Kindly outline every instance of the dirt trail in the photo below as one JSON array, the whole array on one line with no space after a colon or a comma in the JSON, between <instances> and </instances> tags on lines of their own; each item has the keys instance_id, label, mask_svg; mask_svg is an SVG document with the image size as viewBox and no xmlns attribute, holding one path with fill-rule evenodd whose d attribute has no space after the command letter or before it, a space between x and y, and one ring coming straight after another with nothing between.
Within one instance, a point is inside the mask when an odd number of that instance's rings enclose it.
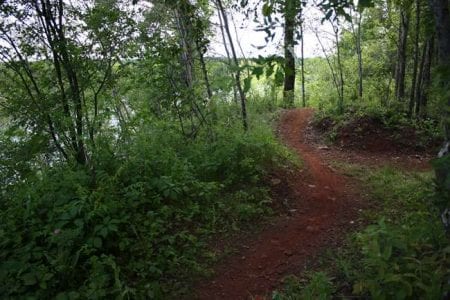
<instances>
[{"instance_id":1,"label":"dirt trail","mask_svg":"<svg viewBox=\"0 0 450 300\"><path fill-rule=\"evenodd\" d=\"M278 187L286 190L288 194L290 215L281 217L272 225L265 229L257 236L246 242L245 246L240 247L239 254L228 258L220 265L215 270L216 277L199 285L197 295L198 299L261 299L275 289L281 286L283 277L292 274L299 274L312 262L317 254L327 248L334 248L341 241L344 234L354 226L354 221L363 202L355 189L348 184L348 179L330 168L324 162L316 145L308 145L305 141L306 129L314 111L308 109L297 109L288 111L282 116L279 128L280 134L285 143L297 151L304 161L306 174L296 174L287 178L288 186Z\"/></svg>"}]
</instances>

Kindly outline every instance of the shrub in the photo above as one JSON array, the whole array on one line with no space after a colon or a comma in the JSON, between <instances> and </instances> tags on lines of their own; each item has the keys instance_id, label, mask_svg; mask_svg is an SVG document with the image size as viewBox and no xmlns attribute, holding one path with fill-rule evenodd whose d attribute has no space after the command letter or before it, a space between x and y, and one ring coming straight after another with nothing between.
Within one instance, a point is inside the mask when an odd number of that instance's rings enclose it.
<instances>
[{"instance_id":1,"label":"shrub","mask_svg":"<svg viewBox=\"0 0 450 300\"><path fill-rule=\"evenodd\" d=\"M269 127L260 125L246 134L234 127L227 127L223 124L214 129L216 135L213 140L204 135L195 140L187 140L172 127L163 122L143 127L117 150L99 140L93 168L85 169L56 164L52 167L44 168L9 188L2 201L0 232L0 298L76 299L97 298L157 298L186 293L187 284L205 271L205 262L211 257L205 244L206 238L213 232L226 230L267 212L270 199L262 181L269 169L287 162L286 150L276 142Z\"/></svg>"}]
</instances>

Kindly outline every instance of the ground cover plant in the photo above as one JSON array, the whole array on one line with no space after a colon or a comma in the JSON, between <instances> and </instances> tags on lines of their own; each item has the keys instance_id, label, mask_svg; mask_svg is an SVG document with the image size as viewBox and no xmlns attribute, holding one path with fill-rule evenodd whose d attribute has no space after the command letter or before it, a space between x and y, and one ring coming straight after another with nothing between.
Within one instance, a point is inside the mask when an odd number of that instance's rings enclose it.
<instances>
[{"instance_id":1,"label":"ground cover plant","mask_svg":"<svg viewBox=\"0 0 450 300\"><path fill-rule=\"evenodd\" d=\"M285 292L275 292L272 299L296 299L300 297L306 299L330 299L334 297L368 297L374 299L412 299L417 298L440 299L446 295L450 288L448 284L449 268L448 270L450 245L438 213L439 209L432 186L432 174L428 172L407 172L389 167L384 167L377 170L368 171L366 167L355 165L342 165L351 175L361 178L370 192L370 196L376 207L363 214L362 219L371 224L350 235L347 245L341 248L338 255L332 254L324 254L324 261L320 271L301 281L294 277L286 281ZM311 290L315 293L311 296Z\"/></svg>"},{"instance_id":2,"label":"ground cover plant","mask_svg":"<svg viewBox=\"0 0 450 300\"><path fill-rule=\"evenodd\" d=\"M203 138L188 142L168 124L144 127L118 154L107 148L97 157L94 182L92 171L83 168L60 165L49 167L41 166L39 171L4 190L2 198L1 293L4 297L71 298L136 297L162 297L171 291L182 292L194 274L200 275L204 273L211 258L206 246L207 237L215 233L226 232L269 212L271 200L263 181L268 171L290 163L288 153L274 138L270 125L262 122L248 134L229 126L217 127L214 141Z\"/></svg>"}]
</instances>

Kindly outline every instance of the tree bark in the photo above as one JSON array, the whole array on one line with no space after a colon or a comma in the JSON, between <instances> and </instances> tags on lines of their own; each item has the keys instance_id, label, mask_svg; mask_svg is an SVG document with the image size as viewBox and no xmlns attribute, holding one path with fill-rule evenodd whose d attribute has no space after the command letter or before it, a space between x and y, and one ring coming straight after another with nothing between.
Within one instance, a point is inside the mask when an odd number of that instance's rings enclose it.
<instances>
[{"instance_id":1,"label":"tree bark","mask_svg":"<svg viewBox=\"0 0 450 300\"><path fill-rule=\"evenodd\" d=\"M239 66L239 64L236 53L229 26L228 18L227 17L223 4L221 0L216 0L219 9L219 13L221 14L224 25L225 31L227 35L229 43L234 64L235 70L235 82L239 93L241 105L241 110L243 127L246 132L248 129L247 113L246 106L246 96L242 87L241 82L241 72Z\"/></svg>"},{"instance_id":2,"label":"tree bark","mask_svg":"<svg viewBox=\"0 0 450 300\"><path fill-rule=\"evenodd\" d=\"M414 94L414 99L415 103L414 102L413 106L415 105L415 111L416 117L418 116L420 111L421 101L422 88L423 84L422 84L424 76L423 77L424 71L425 59L428 47L428 41L424 43L421 56L419 68L417 76L415 89ZM410 110L412 110L411 103L410 104Z\"/></svg>"},{"instance_id":3,"label":"tree bark","mask_svg":"<svg viewBox=\"0 0 450 300\"><path fill-rule=\"evenodd\" d=\"M284 50L285 64L284 68L285 74L284 81L283 98L285 107L294 107L295 89L295 79L296 75L295 66L294 33L295 29L296 9L296 0L287 0L285 2L284 13L285 17L284 34Z\"/></svg>"},{"instance_id":4,"label":"tree bark","mask_svg":"<svg viewBox=\"0 0 450 300\"><path fill-rule=\"evenodd\" d=\"M43 0L39 2L35 1L33 4L45 32L47 40L52 52L54 66L59 84L59 88L62 96L61 99L66 117L71 121L68 125L71 138L72 149L76 161L81 165L85 165L87 161L88 157L84 142L83 110L78 77L71 57L68 51L68 47L63 24L64 10L63 1L61 0L53 4L48 0ZM64 72L68 82L68 89L67 94L62 77L62 72ZM72 103L73 113L70 112L69 98Z\"/></svg>"},{"instance_id":5,"label":"tree bark","mask_svg":"<svg viewBox=\"0 0 450 300\"><path fill-rule=\"evenodd\" d=\"M399 39L398 44L397 64L396 71L396 99L399 101L403 101L405 96L405 80L406 58L406 50L409 27L409 21L410 17L408 12L402 9L400 13Z\"/></svg>"},{"instance_id":6,"label":"tree bark","mask_svg":"<svg viewBox=\"0 0 450 300\"><path fill-rule=\"evenodd\" d=\"M302 84L301 82L302 90L302 103L303 107L306 107L306 103L305 86L305 82L304 63L304 45L303 26L303 19L300 24L301 43L301 76Z\"/></svg>"},{"instance_id":7,"label":"tree bark","mask_svg":"<svg viewBox=\"0 0 450 300\"><path fill-rule=\"evenodd\" d=\"M207 51L202 48L199 42L200 41L196 41L197 49L200 61L201 68L203 75L203 77L207 94L208 98L208 100L211 100L212 96L212 92L210 83L207 69L206 64L204 57L204 52Z\"/></svg>"},{"instance_id":8,"label":"tree bark","mask_svg":"<svg viewBox=\"0 0 450 300\"><path fill-rule=\"evenodd\" d=\"M416 103L416 92L415 94L416 89L417 73L419 57L419 47L420 25L420 8L421 8L420 4L420 0L416 0L416 13L415 11L416 17L415 27L414 46L414 51L413 72L411 84L411 91L410 96L409 109L408 113L410 117L412 117L414 108L414 104Z\"/></svg>"},{"instance_id":9,"label":"tree bark","mask_svg":"<svg viewBox=\"0 0 450 300\"><path fill-rule=\"evenodd\" d=\"M344 83L343 70L342 66L340 49L339 36L339 28L337 24L334 28L335 37L337 54L337 64L339 75L339 86L340 90L338 106L338 111L341 115L344 111Z\"/></svg>"},{"instance_id":10,"label":"tree bark","mask_svg":"<svg viewBox=\"0 0 450 300\"><path fill-rule=\"evenodd\" d=\"M228 48L226 40L226 33L225 35L223 20L222 15L220 9L217 4L217 7L218 13L220 32L221 30L221 35L223 43L227 58L228 63L228 67L230 67L231 69L232 63L233 65L229 49ZM238 98L237 89L235 85L233 85L233 99L236 104L238 103Z\"/></svg>"},{"instance_id":11,"label":"tree bark","mask_svg":"<svg viewBox=\"0 0 450 300\"><path fill-rule=\"evenodd\" d=\"M351 26L353 35L355 42L355 48L357 56L358 64L358 95L359 99L362 99L363 93L363 67L362 56L361 35L361 18L362 14L360 11L356 11L358 12L358 16L356 17L357 29L356 27L355 29L353 17L352 19Z\"/></svg>"},{"instance_id":12,"label":"tree bark","mask_svg":"<svg viewBox=\"0 0 450 300\"><path fill-rule=\"evenodd\" d=\"M329 55L328 55L322 42L317 31L314 32L319 43L319 44L321 47L323 55L324 55L331 73L334 85L334 86L336 89L338 97L340 98L340 94L341 92L339 83L336 72L330 59Z\"/></svg>"},{"instance_id":13,"label":"tree bark","mask_svg":"<svg viewBox=\"0 0 450 300\"><path fill-rule=\"evenodd\" d=\"M448 165L448 158L450 154L450 96L447 95L450 88L450 74L449 70L450 64L450 23L449 0L429 0L434 15L438 44L438 71L440 74L441 79L437 83L437 91L447 96L446 103L442 109L444 120L445 141L438 155L440 164L436 164L435 169L437 186L439 191L443 197L448 197L450 193L449 176L450 178L450 168ZM447 208L442 211L441 216L444 225L448 231L450 228L450 213L449 204L447 201Z\"/></svg>"},{"instance_id":14,"label":"tree bark","mask_svg":"<svg viewBox=\"0 0 450 300\"><path fill-rule=\"evenodd\" d=\"M184 67L183 78L187 88L192 88L194 80L194 69L192 39L190 30L186 14L182 9L177 7L175 11L175 15L177 27L180 37L180 43L182 51L181 55L181 59L183 67Z\"/></svg>"},{"instance_id":15,"label":"tree bark","mask_svg":"<svg viewBox=\"0 0 450 300\"><path fill-rule=\"evenodd\" d=\"M358 65L359 85L358 94L361 100L363 96L363 65L362 56L361 37L361 15L360 13L358 21L357 38L357 47Z\"/></svg>"},{"instance_id":16,"label":"tree bark","mask_svg":"<svg viewBox=\"0 0 450 300\"><path fill-rule=\"evenodd\" d=\"M448 73L448 69L450 66L450 23L449 0L429 0L432 12L433 12L435 21L435 28L437 35L438 47L438 60L439 70L445 78L438 84L444 91L449 89L449 84L450 76ZM450 96L447 100L447 107L443 110L446 111L444 118L445 137L446 141L450 141L450 122L449 118L450 104Z\"/></svg>"},{"instance_id":17,"label":"tree bark","mask_svg":"<svg viewBox=\"0 0 450 300\"><path fill-rule=\"evenodd\" d=\"M431 74L432 58L434 50L434 35L433 37L428 38L426 42L424 51L422 76L421 77L421 83L419 91L417 95L418 99L416 109L416 117L420 118L426 116L426 110L428 99L428 93L431 82Z\"/></svg>"}]
</instances>

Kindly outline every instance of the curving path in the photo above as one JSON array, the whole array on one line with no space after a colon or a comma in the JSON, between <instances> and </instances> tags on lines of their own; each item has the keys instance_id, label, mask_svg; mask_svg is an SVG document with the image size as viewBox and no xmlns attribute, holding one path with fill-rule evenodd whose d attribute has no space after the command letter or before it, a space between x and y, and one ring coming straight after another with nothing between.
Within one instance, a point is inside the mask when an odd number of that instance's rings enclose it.
<instances>
[{"instance_id":1,"label":"curving path","mask_svg":"<svg viewBox=\"0 0 450 300\"><path fill-rule=\"evenodd\" d=\"M264 299L264 295L270 295L271 291L281 286L283 277L292 274L300 274L313 262L316 255L328 248L334 248L340 243L346 232L355 226L354 221L363 203L359 193L345 176L330 168L323 158L323 152L315 145L311 145L306 142L306 129L314 111L310 109L296 109L288 111L282 116L279 127L280 136L288 146L295 150L304 161L306 172L300 172L287 178L287 186L276 187L283 189L290 200L289 207L290 214L279 218L270 226L246 243L246 247L241 247L238 254L227 258L215 270L215 277L208 282L204 282L197 287L197 299Z\"/></svg>"}]
</instances>

